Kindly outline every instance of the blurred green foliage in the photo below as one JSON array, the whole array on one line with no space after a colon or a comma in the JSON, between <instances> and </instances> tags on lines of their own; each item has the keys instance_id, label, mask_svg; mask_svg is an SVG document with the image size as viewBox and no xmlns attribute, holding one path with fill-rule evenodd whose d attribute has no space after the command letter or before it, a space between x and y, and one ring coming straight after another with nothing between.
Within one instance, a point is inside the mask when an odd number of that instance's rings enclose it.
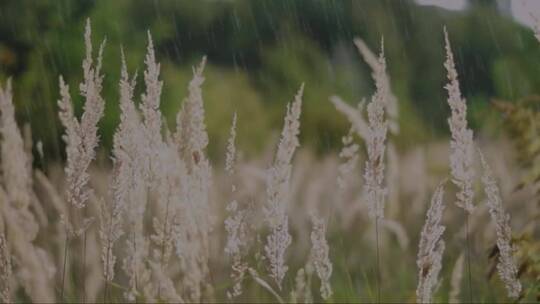
<instances>
[{"instance_id":1,"label":"blurred green foliage","mask_svg":"<svg viewBox=\"0 0 540 304\"><path fill-rule=\"evenodd\" d=\"M540 48L531 31L519 25L497 10L492 1L472 1L468 9L452 12L433 7L419 6L413 1L279 0L194 1L100 0L71 1L65 0L11 0L0 2L0 78L13 77L19 119L32 124L34 140L43 141L48 159L62 157L61 128L57 119L58 77L61 73L69 82L79 110L81 101L76 90L82 75L80 66L84 51L82 36L85 18L92 18L94 45L106 36L107 42L104 60L106 115L101 124L104 146L110 147L114 129L118 121L118 83L121 45L125 49L130 70L139 72L138 93L142 92L143 59L149 30L152 34L162 68L164 84L162 108L169 124L173 124L175 115L186 93L192 67L205 53L210 61L203 91L206 104L208 129L211 137L210 151L213 156L222 154L233 111L238 111L240 148L248 152L260 150L280 127L285 107L303 81L306 86L301 140L321 152L336 148L349 127L347 122L328 101L329 95L338 94L352 103L371 95L373 87L368 66L362 61L351 43L354 36L362 37L377 53L381 36L385 37L388 66L393 88L400 101L402 134L397 140L401 146L428 139L446 132L445 78L442 27L447 24L455 53L463 92L472 104L474 128L482 127L490 98L497 97L511 100L540 92Z\"/></svg>"}]
</instances>

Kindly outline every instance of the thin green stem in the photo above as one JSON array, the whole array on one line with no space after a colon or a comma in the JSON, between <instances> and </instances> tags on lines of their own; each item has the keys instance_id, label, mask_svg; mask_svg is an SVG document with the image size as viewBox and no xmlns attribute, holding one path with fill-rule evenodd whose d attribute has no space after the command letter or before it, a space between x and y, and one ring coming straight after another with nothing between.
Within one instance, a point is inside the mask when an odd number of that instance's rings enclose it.
<instances>
[{"instance_id":1,"label":"thin green stem","mask_svg":"<svg viewBox=\"0 0 540 304\"><path fill-rule=\"evenodd\" d=\"M87 238L86 232L86 228L83 233L82 261L82 268L81 272L82 280L82 303L86 303L86 275L85 271L86 257L86 236Z\"/></svg>"},{"instance_id":2,"label":"thin green stem","mask_svg":"<svg viewBox=\"0 0 540 304\"><path fill-rule=\"evenodd\" d=\"M108 285L108 280L105 280L104 293L103 298L103 302L104 304L107 303L107 299L106 301L107 297L108 287L109 283Z\"/></svg>"},{"instance_id":3,"label":"thin green stem","mask_svg":"<svg viewBox=\"0 0 540 304\"><path fill-rule=\"evenodd\" d=\"M66 234L64 249L63 266L61 284L61 295L60 297L61 301L64 301L64 296L65 280L66 272L67 260L69 241L69 234L66 227L65 235Z\"/></svg>"},{"instance_id":4,"label":"thin green stem","mask_svg":"<svg viewBox=\"0 0 540 304\"><path fill-rule=\"evenodd\" d=\"M466 222L466 239L467 259L467 265L468 277L469 297L469 302L473 304L472 285L471 262L470 251L470 244L469 221L470 215L467 211Z\"/></svg>"},{"instance_id":5,"label":"thin green stem","mask_svg":"<svg viewBox=\"0 0 540 304\"><path fill-rule=\"evenodd\" d=\"M377 292L377 303L380 303L381 297L381 282L380 263L379 242L379 219L380 218L376 217L375 222L376 246L376 272Z\"/></svg>"}]
</instances>

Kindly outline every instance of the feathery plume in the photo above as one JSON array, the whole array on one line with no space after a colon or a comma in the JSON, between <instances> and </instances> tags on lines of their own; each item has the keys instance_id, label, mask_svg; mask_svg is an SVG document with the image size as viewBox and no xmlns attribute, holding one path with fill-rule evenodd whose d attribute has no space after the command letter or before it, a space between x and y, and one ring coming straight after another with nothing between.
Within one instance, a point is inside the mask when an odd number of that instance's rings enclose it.
<instances>
[{"instance_id":1,"label":"feathery plume","mask_svg":"<svg viewBox=\"0 0 540 304\"><path fill-rule=\"evenodd\" d=\"M206 57L203 57L201 64L193 70L193 77L188 88L189 93L183 104L180 112L177 116L177 130L173 137L168 138L169 148L174 149L175 161L182 172L178 177L182 181L184 188L180 194L186 202L176 213L176 222L173 228L174 240L177 255L183 262L184 268L184 285L189 291L189 297L185 300L197 302L201 301L202 289L206 287L205 282L209 274L208 263L210 242L209 237L214 225L214 217L211 212L209 195L212 181L211 168L209 161L205 154L206 147L208 143L208 136L204 119L204 106L201 87L204 81L203 72L206 62ZM207 289L205 294L209 295L213 292Z\"/></svg>"},{"instance_id":2,"label":"feathery plume","mask_svg":"<svg viewBox=\"0 0 540 304\"><path fill-rule=\"evenodd\" d=\"M95 157L95 150L99 142L98 127L98 123L103 115L104 107L104 101L100 94L101 93L103 77L100 73L103 51L105 44L105 39L101 44L98 55L96 65L94 66L92 55L91 30L90 20L88 19L86 25L84 39L85 37L86 56L83 62L83 74L84 78L80 86L81 95L85 98L84 112L79 122L74 115L72 103L69 92L69 88L65 83L62 77L60 77L60 90L61 98L58 102L60 119L65 128L65 133L63 137L66 144L67 164L65 168L67 187L66 193L68 202L78 208L83 208L93 192L87 185L89 180L88 168L91 162Z\"/></svg>"},{"instance_id":3,"label":"feathery plume","mask_svg":"<svg viewBox=\"0 0 540 304\"><path fill-rule=\"evenodd\" d=\"M15 120L15 109L13 103L13 99L11 79L8 79L5 89L0 87L0 129L3 141L2 150L2 161L3 180L7 194L10 200L21 208L27 207L30 202L30 197L29 184L31 179L28 168L29 164L27 159L27 155L24 150L24 145L20 130Z\"/></svg>"},{"instance_id":4,"label":"feathery plume","mask_svg":"<svg viewBox=\"0 0 540 304\"><path fill-rule=\"evenodd\" d=\"M380 64L378 59L376 55L372 52L364 41L361 38L357 37L354 40L354 44L355 44L359 52L362 56L365 62L369 65L373 72L372 75L375 82L379 81L386 88L385 93L386 91L386 111L388 122L388 126L391 133L396 135L399 133L398 110L398 102L396 96L392 93L390 84L390 80L389 75L385 72L379 75L379 68Z\"/></svg>"},{"instance_id":5,"label":"feathery plume","mask_svg":"<svg viewBox=\"0 0 540 304\"><path fill-rule=\"evenodd\" d=\"M517 299L522 291L522 286L517 276L518 272L513 256L514 249L511 243L512 239L512 234L510 224L510 216L504 211L499 188L490 167L480 151L480 158L484 172L482 180L487 198L487 203L491 218L495 225L497 238L498 258L497 270L501 279L504 283L510 298Z\"/></svg>"},{"instance_id":6,"label":"feathery plume","mask_svg":"<svg viewBox=\"0 0 540 304\"><path fill-rule=\"evenodd\" d=\"M144 295L153 298L157 296L158 300L166 296L168 287L165 270L168 266L173 249L173 219L175 215L173 201L180 201L182 197L185 183L180 181L185 173L183 167L176 155L176 148L172 146L162 134L163 123L160 108L160 101L163 83L159 78L160 74L160 64L156 62L155 50L150 32L148 32L148 42L145 60L146 69L144 72L145 92L141 97L140 109L143 119L143 127L140 141L132 140L134 155L130 157L143 160L143 164L136 164L136 168L132 168L132 188L133 197L129 199L136 199L135 209L128 211L132 237L127 239L128 248L138 249L137 251L129 253L124 262L123 267L130 278L130 291L125 295L132 299L139 294L142 284L152 278L153 289L143 288ZM157 213L152 219L152 226L154 233L149 237L149 241L143 236L144 223L145 201L140 199L141 195L146 196L148 191L154 198L158 205L155 209ZM150 253L152 265L149 270L145 266L145 260ZM140 178L148 182L148 185L137 183ZM136 134L136 128L130 130L131 134ZM137 118L130 121L138 121L138 115L130 115ZM152 244L156 248L149 248Z\"/></svg>"},{"instance_id":7,"label":"feathery plume","mask_svg":"<svg viewBox=\"0 0 540 304\"><path fill-rule=\"evenodd\" d=\"M416 293L418 302L423 303L431 303L433 291L438 281L438 276L442 266L442 258L445 247L445 243L441 238L445 228L441 223L443 212L445 207L443 201L444 190L442 182L436 190L432 198L430 207L429 207L424 225L420 237L419 250L417 258L417 265L419 270L418 275L419 279Z\"/></svg>"},{"instance_id":8,"label":"feathery plume","mask_svg":"<svg viewBox=\"0 0 540 304\"><path fill-rule=\"evenodd\" d=\"M34 246L32 242L38 233L39 225L30 209L32 191L31 184L31 165L24 147L23 138L15 120L11 83L9 79L5 89L0 86L0 132L2 136L1 155L1 163L3 171L2 181L3 187L0 187L0 210L5 226L3 237L2 257L3 271L6 277L11 275L11 263L6 260L11 258L10 253L7 249L7 242L9 242L9 248L18 265L16 274L30 299L35 302L54 302L54 295L51 291L48 282L48 265L44 264L42 258L42 249ZM0 290L3 297L5 292L9 292L9 282L5 282L4 290Z\"/></svg>"},{"instance_id":9,"label":"feathery plume","mask_svg":"<svg viewBox=\"0 0 540 304\"><path fill-rule=\"evenodd\" d=\"M91 36L91 28L90 19L87 19L84 37L86 52L86 56L82 63L83 71L83 80L79 86L80 95L84 98L83 113L79 121L74 114L68 87L60 76L60 90L61 98L58 102L60 119L65 129L63 139L66 144L67 163L64 169L66 177L66 196L69 204L79 209L85 208L87 202L95 193L88 184L90 177L88 170L91 163L94 159L99 141L98 124L104 113L105 102L101 95L103 77L101 71L103 52L106 40L103 40L98 52L96 63L94 64ZM86 261L86 231L83 231L84 236L82 245L83 253L81 265L84 273ZM86 295L86 276L83 276L82 291L84 302ZM62 277L62 296L64 291L65 268ZM79 222L84 223L84 219ZM67 255L63 255L65 260Z\"/></svg>"},{"instance_id":10,"label":"feathery plume","mask_svg":"<svg viewBox=\"0 0 540 304\"><path fill-rule=\"evenodd\" d=\"M173 227L177 210L173 203L185 200L191 202L191 198L184 196L184 189L188 187L183 179L185 172L183 165L176 155L177 148L162 134L162 114L160 110L160 101L163 83L159 78L160 74L160 64L156 62L155 50L150 32L148 32L148 42L145 60L146 69L144 73L145 92L141 97L142 101L140 108L143 119L142 135L136 135L143 137L143 145L133 146L134 157L144 161L142 165L136 163L136 168L132 168L132 192L135 199L139 199L135 206L137 211L129 210L129 224L132 236L127 239L127 246L138 251L129 253L122 266L130 278L130 291L125 295L133 300L139 293L141 284L151 279L153 288L143 288L144 295L153 298L167 297L169 287L167 282L165 270L172 254L174 242ZM154 198L158 205L155 209L157 213L152 219L152 227L154 232L150 237L150 242L144 237L143 232L145 201L140 199L141 195L146 196L147 190ZM151 255L151 270L144 267L147 254ZM135 182L141 178L148 182L148 185ZM131 134L136 134L136 128L130 130ZM149 248L152 244L156 248ZM137 115L131 115L138 119ZM137 141L131 143L136 145Z\"/></svg>"},{"instance_id":11,"label":"feathery plume","mask_svg":"<svg viewBox=\"0 0 540 304\"><path fill-rule=\"evenodd\" d=\"M144 80L146 88L146 92L142 96L142 102L140 106L144 119L144 123L147 131L151 146L158 145L162 140L161 132L162 124L162 119L160 109L160 99L162 90L163 82L159 80L160 70L160 64L156 62L155 53L153 42L150 32L148 30L148 39L147 52L145 58L146 69L144 72Z\"/></svg>"},{"instance_id":12,"label":"feathery plume","mask_svg":"<svg viewBox=\"0 0 540 304\"><path fill-rule=\"evenodd\" d=\"M240 209L237 201L234 200L228 204L226 209L229 213L228 217L225 221L225 227L227 234L227 240L225 248L225 253L232 258L232 270L231 277L234 282L233 290L229 293L229 297L236 297L242 294L242 283L249 265L244 259L248 244L248 229L246 219L248 214L247 210Z\"/></svg>"},{"instance_id":13,"label":"feathery plume","mask_svg":"<svg viewBox=\"0 0 540 304\"><path fill-rule=\"evenodd\" d=\"M321 282L320 292L323 299L328 300L331 296L333 292L330 283L330 278L332 273L333 267L329 257L329 247L326 238L326 224L324 220L312 214L312 224L313 226L311 234L311 241L312 245L311 252L311 260L318 276Z\"/></svg>"},{"instance_id":14,"label":"feathery plume","mask_svg":"<svg viewBox=\"0 0 540 304\"><path fill-rule=\"evenodd\" d=\"M368 156L365 165L364 177L367 202L369 203L369 213L370 217L378 219L384 218L384 208L385 198L387 191L383 184L385 163L384 159L386 146L386 141L388 121L385 117L385 109L388 97L388 89L384 81L386 67L386 63L384 55L384 44L381 40L381 52L378 59L378 66L374 73L374 77L376 84L376 91L367 107L368 119L368 136L366 141Z\"/></svg>"},{"instance_id":15,"label":"feathery plume","mask_svg":"<svg viewBox=\"0 0 540 304\"><path fill-rule=\"evenodd\" d=\"M199 158L204 157L202 154L208 144L208 137L204 120L204 111L201 87L205 79L202 74L206 65L206 56L204 56L199 66L193 69L193 77L188 87L189 95L183 102L181 111L177 114L177 128L175 136L175 140L180 148L180 152L188 164L199 163Z\"/></svg>"},{"instance_id":16,"label":"feathery plume","mask_svg":"<svg viewBox=\"0 0 540 304\"><path fill-rule=\"evenodd\" d=\"M1 154L2 176L2 180L10 205L13 209L17 228L23 230L20 235L31 241L35 238L38 232L39 228L38 224L30 210L31 198L31 163L25 150L20 130L15 119L15 109L13 103L13 98L11 80L8 80L5 88L0 87L0 133L2 137Z\"/></svg>"},{"instance_id":17,"label":"feathery plume","mask_svg":"<svg viewBox=\"0 0 540 304\"><path fill-rule=\"evenodd\" d=\"M132 164L131 160L134 155L130 155L130 140L137 139L134 128L137 120L132 116L136 115L132 99L135 83L134 79L130 81L126 65L124 56L122 51L122 64L120 86L120 96L121 120L113 140L113 178L111 188L111 200L112 204L108 205L104 199L100 205L100 223L99 236L102 243L102 260L104 269L103 274L108 283L114 279L114 269L116 258L113 252L113 247L116 242L124 233L122 226L122 216L129 197L131 185L133 177L132 170L138 164Z\"/></svg>"},{"instance_id":18,"label":"feathery plume","mask_svg":"<svg viewBox=\"0 0 540 304\"><path fill-rule=\"evenodd\" d=\"M114 220L110 222L111 230L121 231L120 216L125 211L128 230L130 235L126 239L126 254L121 267L129 278L129 290L124 294L127 300L134 301L141 291L136 287L141 286L150 279L150 274L144 262L148 254L148 241L143 233L144 215L146 206L147 188L145 183L148 179L149 148L146 144L145 127L142 123L133 99L136 82L136 75L129 79L123 51L122 52L122 65L120 85L120 107L121 113L119 125L113 139L113 174L112 193L113 205L111 210Z\"/></svg>"},{"instance_id":19,"label":"feathery plume","mask_svg":"<svg viewBox=\"0 0 540 304\"><path fill-rule=\"evenodd\" d=\"M248 243L248 227L247 223L248 211L244 209L241 209L236 199L234 199L227 205L226 209L229 214L225 222L225 229L227 233L227 239L225 247L225 253L232 258L232 269L231 278L235 281L231 292L227 292L229 298L237 297L242 294L242 281L244 280L248 267L248 263L244 261ZM236 153L236 147L235 143L237 116L235 111L228 141L226 160L226 171L230 179L234 180ZM231 190L234 198L236 191L236 186L233 181L231 186Z\"/></svg>"},{"instance_id":20,"label":"feathery plume","mask_svg":"<svg viewBox=\"0 0 540 304\"><path fill-rule=\"evenodd\" d=\"M225 223L225 228L227 232L227 242L225 248L225 253L232 258L232 264L231 266L232 270L231 277L234 281L234 285L232 291L227 293L229 298L236 297L242 294L242 282L244 279L249 264L244 260L247 249L247 244L248 234L246 220L247 214L247 210L240 209L236 200L231 201L226 208L230 214Z\"/></svg>"},{"instance_id":21,"label":"feathery plume","mask_svg":"<svg viewBox=\"0 0 540 304\"><path fill-rule=\"evenodd\" d=\"M354 107L348 104L339 97L337 96L331 96L330 101L334 104L335 108L346 116L352 125L352 127L364 142L367 142L370 132L369 128L368 123L364 117L363 114L364 99L359 103L357 108Z\"/></svg>"},{"instance_id":22,"label":"feathery plume","mask_svg":"<svg viewBox=\"0 0 540 304\"><path fill-rule=\"evenodd\" d=\"M273 166L268 170L266 178L267 194L267 203L263 211L271 231L267 238L267 242L264 247L265 255L269 264L270 275L274 280L281 290L281 283L289 267L285 263L285 252L292 240L288 230L288 217L286 213L286 209L289 192L289 187L291 171L291 161L295 151L299 144L298 135L299 135L301 107L304 84L302 84L294 99L293 103L288 105L284 125Z\"/></svg>"},{"instance_id":23,"label":"feathery plume","mask_svg":"<svg viewBox=\"0 0 540 304\"><path fill-rule=\"evenodd\" d=\"M6 232L5 238L9 243L9 247L17 264L17 271L14 273L32 302L55 302L54 289L49 285L51 270L54 274L54 268L43 259L43 250L33 245L32 243L20 228L18 213L16 209L11 207L9 203L7 193L4 192L3 187L0 187L0 213L2 213Z\"/></svg>"},{"instance_id":24,"label":"feathery plume","mask_svg":"<svg viewBox=\"0 0 540 304\"><path fill-rule=\"evenodd\" d=\"M149 191L158 196L164 193L164 182L161 175L165 171L166 163L161 161L160 152L164 143L162 132L162 115L160 109L160 101L163 83L159 80L160 72L160 64L156 61L153 41L149 30L147 33L148 39L147 50L144 61L146 67L144 74L145 91L141 96L142 101L139 106L143 119L142 123L143 125L142 132L144 135L144 147L138 152L146 157L143 163L138 166L142 168L147 179ZM159 198L156 199L159 201L166 201Z\"/></svg>"},{"instance_id":25,"label":"feathery plume","mask_svg":"<svg viewBox=\"0 0 540 304\"><path fill-rule=\"evenodd\" d=\"M450 144L450 161L452 181L459 189L457 197L456 205L471 213L473 212L474 208L473 202L474 192L472 188L475 173L473 165L474 157L473 131L467 127L467 105L465 100L461 95L458 79L458 75L456 70L452 51L446 28L444 28L444 33L446 53L446 60L444 65L448 73L448 84L444 87L448 92L448 103L451 109L451 116L448 120L452 138Z\"/></svg>"}]
</instances>

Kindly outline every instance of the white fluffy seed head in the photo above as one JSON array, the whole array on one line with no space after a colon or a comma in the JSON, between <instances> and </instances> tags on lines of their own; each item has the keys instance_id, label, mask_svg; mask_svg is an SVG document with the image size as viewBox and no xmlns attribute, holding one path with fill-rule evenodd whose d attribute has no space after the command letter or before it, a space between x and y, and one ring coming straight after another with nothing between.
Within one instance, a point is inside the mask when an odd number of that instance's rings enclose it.
<instances>
[{"instance_id":1,"label":"white fluffy seed head","mask_svg":"<svg viewBox=\"0 0 540 304\"><path fill-rule=\"evenodd\" d=\"M426 220L423 227L420 238L419 249L417 258L418 274L418 283L416 293L418 302L423 303L431 303L433 292L438 282L438 276L442 266L442 258L445 247L445 243L441 238L445 228L441 223L443 212L445 207L443 202L444 188L442 182L436 190L432 198L431 203L426 216Z\"/></svg>"},{"instance_id":2,"label":"white fluffy seed head","mask_svg":"<svg viewBox=\"0 0 540 304\"><path fill-rule=\"evenodd\" d=\"M399 124L398 117L399 107L397 98L392 92L390 84L390 78L384 69L382 74L380 71L380 56L379 58L372 52L364 41L358 37L354 39L354 43L365 62L369 65L373 72L373 78L376 82L380 82L385 89L386 97L386 111L388 122L390 132L395 135L399 134ZM383 45L383 41L381 38L381 45Z\"/></svg>"},{"instance_id":3,"label":"white fluffy seed head","mask_svg":"<svg viewBox=\"0 0 540 304\"><path fill-rule=\"evenodd\" d=\"M17 229L21 230L19 234L29 240L34 240L39 230L39 225L30 209L31 207L32 180L31 171L31 161L26 151L25 151L23 138L15 119L15 108L13 102L13 95L12 91L11 80L8 80L5 88L0 87L0 134L2 138L2 143L0 147L2 178L1 182L7 196L7 203L12 210L16 220L19 225Z\"/></svg>"},{"instance_id":4,"label":"white fluffy seed head","mask_svg":"<svg viewBox=\"0 0 540 304\"><path fill-rule=\"evenodd\" d=\"M381 52L379 56L377 68L374 73L374 77L376 86L376 91L367 107L368 119L368 127L369 131L366 143L368 158L365 163L364 176L366 201L368 202L370 218L379 219L384 218L384 207L387 191L384 185L385 153L388 123L384 113L388 98L388 89L384 80L386 65L384 54L384 45L381 41Z\"/></svg>"},{"instance_id":5,"label":"white fluffy seed head","mask_svg":"<svg viewBox=\"0 0 540 304\"><path fill-rule=\"evenodd\" d=\"M498 258L497 268L500 278L504 283L509 297L516 299L520 296L522 286L517 276L518 270L515 262L513 258L514 249L512 245L512 233L510 225L510 216L504 210L499 188L489 165L480 151L480 157L482 165L484 171L482 180L487 198L487 203L490 215L492 220L495 225L497 238Z\"/></svg>"},{"instance_id":6,"label":"white fluffy seed head","mask_svg":"<svg viewBox=\"0 0 540 304\"><path fill-rule=\"evenodd\" d=\"M78 208L83 208L86 204L89 198L93 195L93 191L88 185L90 177L88 173L88 169L95 156L95 150L99 144L98 123L103 115L105 103L101 95L103 76L101 72L102 57L105 44L105 40L101 43L97 58L97 62L94 66L92 51L90 19L88 19L86 25L85 33L84 37L86 49L86 56L83 62L83 80L79 86L81 94L84 98L83 114L79 122L74 115L69 92L69 88L60 76L60 92L61 98L58 103L60 109L59 113L60 119L65 129L65 133L63 137L66 144L67 164L65 169L67 184L66 194L68 202Z\"/></svg>"},{"instance_id":7,"label":"white fluffy seed head","mask_svg":"<svg viewBox=\"0 0 540 304\"><path fill-rule=\"evenodd\" d=\"M141 110L144 118L144 122L149 136L151 140L151 144L158 144L162 139L161 133L162 123L162 119L160 109L160 101L163 83L159 78L160 74L160 65L156 60L154 46L150 32L148 32L148 39L147 52L145 58L146 69L144 72L144 80L146 88L146 92L142 96Z\"/></svg>"},{"instance_id":8,"label":"white fluffy seed head","mask_svg":"<svg viewBox=\"0 0 540 304\"><path fill-rule=\"evenodd\" d=\"M360 102L358 109L348 104L339 97L337 96L331 96L330 100L334 105L337 110L346 116L351 124L353 129L364 142L368 142L367 141L369 134L369 127L367 122L363 115L363 102Z\"/></svg>"},{"instance_id":9,"label":"white fluffy seed head","mask_svg":"<svg viewBox=\"0 0 540 304\"><path fill-rule=\"evenodd\" d=\"M467 127L467 107L465 99L462 98L458 80L458 74L455 65L452 51L446 28L444 28L444 32L446 53L446 60L444 64L447 71L448 83L445 88L448 92L448 101L451 111L451 116L448 120L452 138L450 144L450 166L453 183L458 186L459 190L457 194L457 198L456 205L471 213L474 211L473 198L474 198L473 183L475 174L473 165L474 159L474 154L473 131Z\"/></svg>"},{"instance_id":10,"label":"white fluffy seed head","mask_svg":"<svg viewBox=\"0 0 540 304\"><path fill-rule=\"evenodd\" d=\"M296 149L299 145L298 135L299 135L301 107L304 85L302 84L294 99L293 103L288 105L284 125L273 166L268 171L266 176L267 194L267 203L263 211L270 229L270 235L267 236L267 242L264 248L266 258L269 264L270 275L274 280L280 289L282 281L289 267L285 264L285 252L292 241L288 226L288 217L286 213L286 209L289 196L289 188L291 171L292 165L291 164L292 158Z\"/></svg>"},{"instance_id":11,"label":"white fluffy seed head","mask_svg":"<svg viewBox=\"0 0 540 304\"><path fill-rule=\"evenodd\" d=\"M320 292L323 299L327 300L331 297L333 293L330 282L330 278L333 270L333 266L329 256L329 246L326 237L326 221L314 215L312 215L312 224L313 226L311 234L311 242L312 246L310 259L321 282Z\"/></svg>"}]
</instances>

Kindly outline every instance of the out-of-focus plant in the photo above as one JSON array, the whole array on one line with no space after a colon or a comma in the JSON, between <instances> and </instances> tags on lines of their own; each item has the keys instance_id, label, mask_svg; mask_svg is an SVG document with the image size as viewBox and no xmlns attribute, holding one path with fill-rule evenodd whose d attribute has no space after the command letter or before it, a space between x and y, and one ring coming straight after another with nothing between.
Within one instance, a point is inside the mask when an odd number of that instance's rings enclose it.
<instances>
[{"instance_id":1,"label":"out-of-focus plant","mask_svg":"<svg viewBox=\"0 0 540 304\"><path fill-rule=\"evenodd\" d=\"M524 171L523 177L516 186L516 191L527 187L534 190L537 204L540 204L540 155L540 96L533 95L514 102L503 101L499 100L494 101L495 106L504 116L505 128L517 151L517 159ZM536 294L536 298L540 301L540 242L537 236L539 228L540 214L532 214L528 220L528 224L524 225L523 231L517 236L513 236L513 244L516 249L515 254L519 261L518 277L523 281L528 282L524 287L521 297L527 297L531 294ZM488 279L493 275L499 254L498 248L494 245L489 256L493 263L488 275Z\"/></svg>"},{"instance_id":2,"label":"out-of-focus plant","mask_svg":"<svg viewBox=\"0 0 540 304\"><path fill-rule=\"evenodd\" d=\"M505 121L505 128L513 142L517 151L517 159L521 166L526 170L522 180L517 186L516 190L522 189L526 186L536 186L540 180L540 135L540 100L540 96L535 95L522 99L515 103L504 101L494 101L494 105L499 111L503 113ZM540 201L540 188L536 193Z\"/></svg>"}]
</instances>

